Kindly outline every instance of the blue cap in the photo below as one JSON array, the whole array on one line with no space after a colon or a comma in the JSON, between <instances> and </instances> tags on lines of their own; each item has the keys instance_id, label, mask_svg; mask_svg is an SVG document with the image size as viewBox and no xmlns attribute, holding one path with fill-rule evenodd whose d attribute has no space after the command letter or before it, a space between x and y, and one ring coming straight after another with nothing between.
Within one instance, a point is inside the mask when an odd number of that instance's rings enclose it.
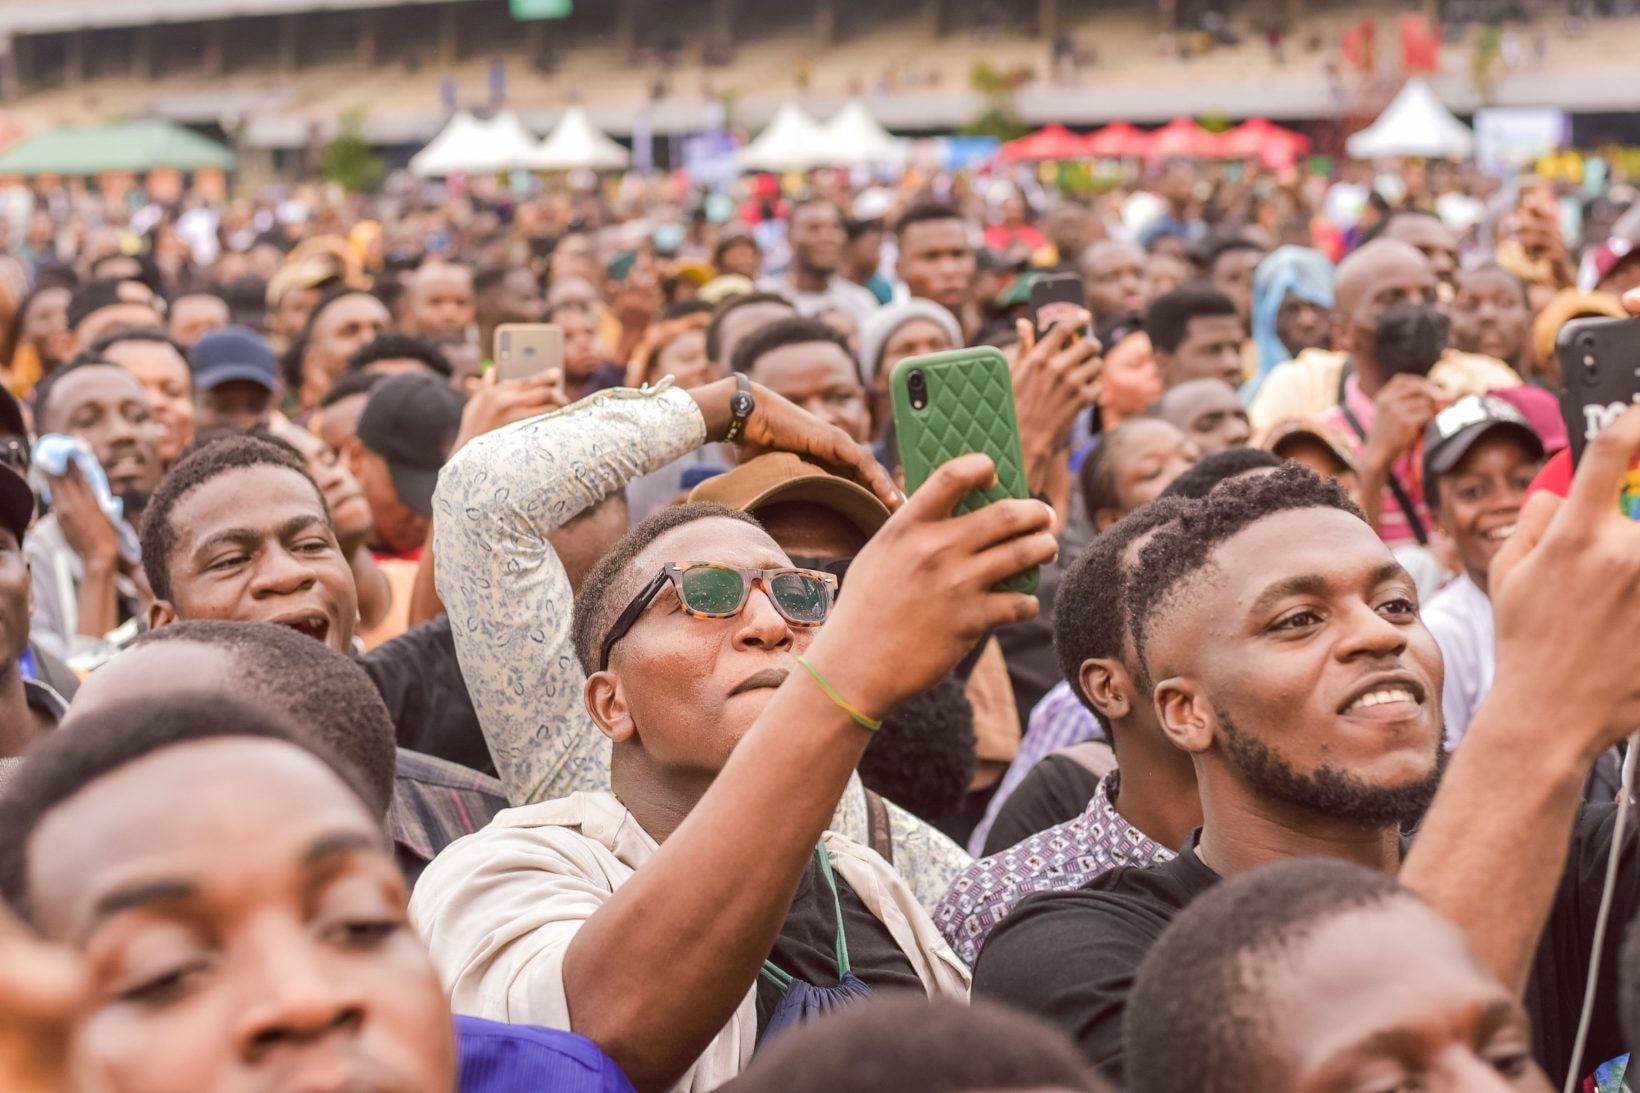
<instances>
[{"instance_id":1,"label":"blue cap","mask_svg":"<svg viewBox=\"0 0 1640 1093\"><path fill-rule=\"evenodd\" d=\"M192 353L192 369L196 389L207 390L232 381L251 381L273 392L279 387L279 364L274 354L259 335L245 326L229 326L209 332L200 339Z\"/></svg>"}]
</instances>

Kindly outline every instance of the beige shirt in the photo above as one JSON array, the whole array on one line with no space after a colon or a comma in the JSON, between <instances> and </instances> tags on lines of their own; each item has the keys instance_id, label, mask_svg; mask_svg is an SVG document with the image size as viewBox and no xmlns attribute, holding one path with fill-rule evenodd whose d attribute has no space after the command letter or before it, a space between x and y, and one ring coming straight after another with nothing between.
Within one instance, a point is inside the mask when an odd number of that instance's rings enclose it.
<instances>
[{"instance_id":1,"label":"beige shirt","mask_svg":"<svg viewBox=\"0 0 1640 1093\"><path fill-rule=\"evenodd\" d=\"M1341 352L1311 349L1303 351L1296 359L1277 365L1269 374L1248 410L1253 431L1258 434L1291 419L1305 419L1321 414L1339 403L1341 380L1347 355ZM1431 370L1428 377L1455 398L1521 385L1522 380L1511 367L1493 358L1450 350Z\"/></svg>"},{"instance_id":2,"label":"beige shirt","mask_svg":"<svg viewBox=\"0 0 1640 1093\"><path fill-rule=\"evenodd\" d=\"M576 932L659 847L611 793L585 792L560 800L505 810L482 830L451 845L423 872L411 899L410 912L449 990L455 1012L506 1022L571 1029L561 965ZM836 872L888 929L931 996L967 998L970 977L903 880L877 854L829 830L823 839ZM758 1035L753 982L732 1019L678 1083L678 1090L711 1090L735 1077L749 1061Z\"/></svg>"}]
</instances>

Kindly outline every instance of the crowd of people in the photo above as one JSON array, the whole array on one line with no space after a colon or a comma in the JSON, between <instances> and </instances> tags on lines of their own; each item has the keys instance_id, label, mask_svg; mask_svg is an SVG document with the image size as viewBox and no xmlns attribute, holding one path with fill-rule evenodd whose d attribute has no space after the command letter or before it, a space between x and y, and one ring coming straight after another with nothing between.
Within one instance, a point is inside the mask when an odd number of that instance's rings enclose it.
<instances>
[{"instance_id":1,"label":"crowd of people","mask_svg":"<svg viewBox=\"0 0 1640 1093\"><path fill-rule=\"evenodd\" d=\"M484 1093L505 1090L1189 1090L1624 1089L1628 1047L1640 1045L1640 869L1623 815L1625 743L1640 714L1640 530L1617 504L1640 454L1640 409L1614 415L1574 468L1558 395L1557 333L1574 317L1622 317L1640 279L1640 227L1616 178L1584 203L1582 239L1561 230L1571 184L1529 179L1501 189L1465 168L1277 175L1176 160L1092 198L1018 179L918 178L863 188L823 171L792 193L765 176L696 202L658 185L519 198L488 189L352 198L309 187L277 199L120 211L44 193L0 263L0 757L0 1087L31 1093L327 1089ZM998 471L981 453L954 458L906 497L889 381L902 360L977 345L1008 358L1028 496L965 510ZM522 322L562 331L562 366L508 379L494 365L497 329ZM1080 279L1086 304L1038 330L1031 286L1064 273ZM1035 567L1036 594L1007 591L1009 577Z\"/></svg>"}]
</instances>

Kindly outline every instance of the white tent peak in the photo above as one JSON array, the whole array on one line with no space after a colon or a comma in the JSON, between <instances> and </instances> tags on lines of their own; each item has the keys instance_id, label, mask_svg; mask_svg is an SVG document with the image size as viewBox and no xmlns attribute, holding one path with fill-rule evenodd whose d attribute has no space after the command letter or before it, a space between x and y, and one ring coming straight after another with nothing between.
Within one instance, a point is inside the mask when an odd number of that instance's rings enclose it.
<instances>
[{"instance_id":1,"label":"white tent peak","mask_svg":"<svg viewBox=\"0 0 1640 1093\"><path fill-rule=\"evenodd\" d=\"M904 145L880 124L861 100L853 98L822 128L826 141L825 164L835 166L846 166L901 163L905 158Z\"/></svg>"},{"instance_id":2,"label":"white tent peak","mask_svg":"<svg viewBox=\"0 0 1640 1093\"><path fill-rule=\"evenodd\" d=\"M554 128L533 153L529 165L539 170L559 171L582 170L617 170L626 168L632 160L628 151L593 125L584 107L573 105L567 109Z\"/></svg>"},{"instance_id":3,"label":"white tent peak","mask_svg":"<svg viewBox=\"0 0 1640 1093\"><path fill-rule=\"evenodd\" d=\"M445 126L410 162L411 171L421 177L435 177L458 173L488 173L527 168L535 147L535 139L514 112L502 111L484 120L464 110L456 113Z\"/></svg>"},{"instance_id":4,"label":"white tent peak","mask_svg":"<svg viewBox=\"0 0 1640 1093\"><path fill-rule=\"evenodd\" d=\"M1347 148L1350 155L1361 160L1389 156L1410 156L1464 158L1473 153L1474 134L1444 106L1428 83L1420 78L1413 78L1406 83L1375 122L1347 139Z\"/></svg>"},{"instance_id":5,"label":"white tent peak","mask_svg":"<svg viewBox=\"0 0 1640 1093\"><path fill-rule=\"evenodd\" d=\"M748 169L775 171L804 170L827 161L830 138L825 129L799 106L793 103L782 105L764 130L740 152L741 164Z\"/></svg>"}]
</instances>

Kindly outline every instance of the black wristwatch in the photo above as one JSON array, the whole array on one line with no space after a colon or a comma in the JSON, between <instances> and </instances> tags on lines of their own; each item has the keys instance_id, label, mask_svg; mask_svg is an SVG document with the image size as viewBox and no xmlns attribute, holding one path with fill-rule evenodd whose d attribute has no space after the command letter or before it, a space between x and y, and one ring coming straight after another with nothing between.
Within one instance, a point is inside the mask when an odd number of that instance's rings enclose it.
<instances>
[{"instance_id":1,"label":"black wristwatch","mask_svg":"<svg viewBox=\"0 0 1640 1093\"><path fill-rule=\"evenodd\" d=\"M750 389L750 381L745 373L735 373L737 389L730 401L731 419L724 441L732 443L737 441L744 431L749 418L756 408Z\"/></svg>"}]
</instances>

